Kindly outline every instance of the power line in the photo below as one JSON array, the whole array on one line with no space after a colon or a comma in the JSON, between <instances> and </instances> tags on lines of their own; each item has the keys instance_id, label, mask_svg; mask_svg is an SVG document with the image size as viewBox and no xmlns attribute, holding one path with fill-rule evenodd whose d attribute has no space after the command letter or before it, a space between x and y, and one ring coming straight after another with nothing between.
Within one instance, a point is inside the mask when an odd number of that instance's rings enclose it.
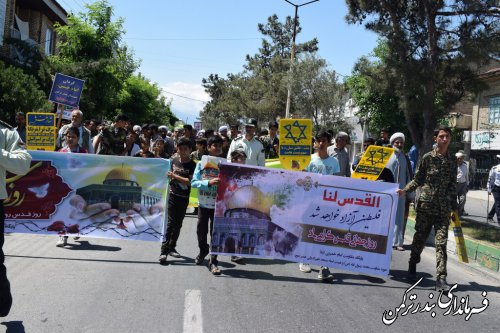
<instances>
[{"instance_id":1,"label":"power line","mask_svg":"<svg viewBox=\"0 0 500 333\"><path fill-rule=\"evenodd\" d=\"M161 91L168 94L169 94L186 99L194 101L200 102L205 104L209 102L205 101L200 100L185 96L179 95L175 93L170 92L163 90Z\"/></svg>"},{"instance_id":2,"label":"power line","mask_svg":"<svg viewBox=\"0 0 500 333\"><path fill-rule=\"evenodd\" d=\"M255 40L259 40L262 38L144 38L136 37L138 38L131 37L127 37L123 39L130 40L161 41L234 41Z\"/></svg>"},{"instance_id":3,"label":"power line","mask_svg":"<svg viewBox=\"0 0 500 333\"><path fill-rule=\"evenodd\" d=\"M72 0L76 5L82 9L84 9L82 5L75 0Z\"/></svg>"}]
</instances>

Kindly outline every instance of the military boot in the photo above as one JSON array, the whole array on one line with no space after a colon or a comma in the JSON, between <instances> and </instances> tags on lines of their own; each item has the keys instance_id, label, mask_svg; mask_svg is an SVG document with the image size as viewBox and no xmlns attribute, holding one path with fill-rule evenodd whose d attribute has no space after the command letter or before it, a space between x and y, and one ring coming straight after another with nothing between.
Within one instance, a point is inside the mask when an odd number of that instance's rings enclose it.
<instances>
[{"instance_id":1,"label":"military boot","mask_svg":"<svg viewBox=\"0 0 500 333\"><path fill-rule=\"evenodd\" d=\"M449 289L449 287L447 283L446 278L438 278L436 281L436 285L435 289L436 291L443 290L445 291Z\"/></svg>"}]
</instances>

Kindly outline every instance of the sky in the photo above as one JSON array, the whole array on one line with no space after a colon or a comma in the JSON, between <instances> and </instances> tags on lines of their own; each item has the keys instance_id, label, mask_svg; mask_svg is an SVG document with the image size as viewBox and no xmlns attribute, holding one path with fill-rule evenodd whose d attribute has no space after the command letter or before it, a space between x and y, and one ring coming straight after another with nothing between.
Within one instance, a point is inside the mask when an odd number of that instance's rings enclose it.
<instances>
[{"instance_id":1,"label":"sky","mask_svg":"<svg viewBox=\"0 0 500 333\"><path fill-rule=\"evenodd\" d=\"M114 10L114 18L121 17L125 20L124 27L126 31L123 40L141 62L139 72L162 88L164 95L172 101L171 107L176 116L187 123L193 124L209 97L204 91L200 81L213 73L224 77L229 73L237 73L242 72L246 54L253 55L258 52L263 37L258 30L258 23L266 23L269 16L276 14L281 21L295 13L295 7L283 0L133 0L108 0ZM344 0L322 0L298 8L298 13L302 32L296 36L296 43L304 42L316 37L319 41L318 55L326 60L330 68L342 75L349 75L357 59L362 56L371 53L376 44L377 36L360 25L350 25L345 22L347 7ZM91 0L57 0L69 12L80 12ZM289 0L298 5L308 2L308 0Z\"/></svg>"}]
</instances>

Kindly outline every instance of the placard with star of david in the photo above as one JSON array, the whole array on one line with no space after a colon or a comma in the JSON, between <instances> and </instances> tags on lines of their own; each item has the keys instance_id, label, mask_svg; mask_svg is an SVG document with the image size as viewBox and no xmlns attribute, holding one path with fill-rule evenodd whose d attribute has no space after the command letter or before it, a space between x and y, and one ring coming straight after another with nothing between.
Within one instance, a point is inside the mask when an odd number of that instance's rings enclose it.
<instances>
[{"instance_id":1,"label":"placard with star of david","mask_svg":"<svg viewBox=\"0 0 500 333\"><path fill-rule=\"evenodd\" d=\"M309 119L280 119L280 145L279 150L280 160L284 168L290 170L303 170L309 163L311 158L312 130L312 121Z\"/></svg>"},{"instance_id":2,"label":"placard with star of david","mask_svg":"<svg viewBox=\"0 0 500 333\"><path fill-rule=\"evenodd\" d=\"M380 175L387 164L390 158L394 152L393 148L377 146L372 145L368 147L351 176L353 178L365 179L370 180L377 180Z\"/></svg>"}]
</instances>

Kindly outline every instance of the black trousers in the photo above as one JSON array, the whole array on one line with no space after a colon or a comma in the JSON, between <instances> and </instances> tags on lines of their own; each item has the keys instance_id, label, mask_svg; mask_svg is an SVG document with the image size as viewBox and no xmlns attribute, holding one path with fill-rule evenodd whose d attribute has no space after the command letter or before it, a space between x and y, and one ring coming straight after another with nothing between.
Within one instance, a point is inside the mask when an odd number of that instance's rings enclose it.
<instances>
[{"instance_id":1,"label":"black trousers","mask_svg":"<svg viewBox=\"0 0 500 333\"><path fill-rule=\"evenodd\" d=\"M167 254L176 248L177 243L184 218L185 218L187 207L189 203L189 197L182 197L174 195L171 192L169 196L168 207L168 219L165 240L162 244L161 250L161 254L169 255Z\"/></svg>"},{"instance_id":2,"label":"black trousers","mask_svg":"<svg viewBox=\"0 0 500 333\"><path fill-rule=\"evenodd\" d=\"M12 303L12 297L10 291L10 284L7 278L6 272L6 268L4 264L4 260L5 258L3 250L4 238L4 229L5 215L3 203L3 200L0 200L0 317L5 317L9 313Z\"/></svg>"},{"instance_id":3,"label":"black trousers","mask_svg":"<svg viewBox=\"0 0 500 333\"><path fill-rule=\"evenodd\" d=\"M204 208L202 207L198 207L198 217L197 230L198 244L201 256L206 256L209 252L210 248L207 242L207 234L210 229L210 235L212 235L213 228L213 224L215 209ZM218 264L217 255L211 255L210 262L216 265Z\"/></svg>"}]
</instances>

